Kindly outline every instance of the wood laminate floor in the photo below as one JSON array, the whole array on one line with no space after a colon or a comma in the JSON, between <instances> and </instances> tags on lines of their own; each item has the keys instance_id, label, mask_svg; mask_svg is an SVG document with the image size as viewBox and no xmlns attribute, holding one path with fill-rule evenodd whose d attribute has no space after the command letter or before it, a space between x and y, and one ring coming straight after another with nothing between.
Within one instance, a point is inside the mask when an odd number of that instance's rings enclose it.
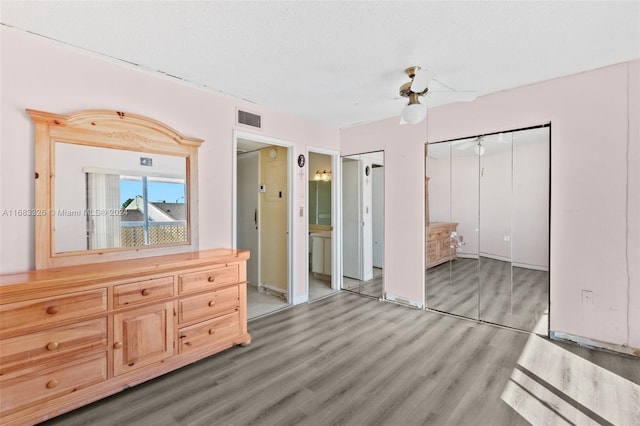
<instances>
[{"instance_id":1,"label":"wood laminate floor","mask_svg":"<svg viewBox=\"0 0 640 426\"><path fill-rule=\"evenodd\" d=\"M372 279L365 281L355 279L348 277L343 277L342 289L363 295L377 298L381 298L383 295L383 269L381 268L374 267Z\"/></svg>"},{"instance_id":2,"label":"wood laminate floor","mask_svg":"<svg viewBox=\"0 0 640 426\"><path fill-rule=\"evenodd\" d=\"M483 257L479 259L470 259L462 258L427 269L426 278L427 307L436 310L466 317L508 326L532 332L538 325L538 330L547 335L547 324L540 329L541 320L546 322L549 296L548 272L511 266L511 263Z\"/></svg>"},{"instance_id":3,"label":"wood laminate floor","mask_svg":"<svg viewBox=\"0 0 640 426\"><path fill-rule=\"evenodd\" d=\"M553 342L539 336L384 302L343 291L314 303L298 305L248 323L253 342L249 347L235 347L186 367L49 421L47 425L377 425L524 425L530 421L535 424L605 424L636 425L640 423L640 360Z\"/></svg>"}]
</instances>

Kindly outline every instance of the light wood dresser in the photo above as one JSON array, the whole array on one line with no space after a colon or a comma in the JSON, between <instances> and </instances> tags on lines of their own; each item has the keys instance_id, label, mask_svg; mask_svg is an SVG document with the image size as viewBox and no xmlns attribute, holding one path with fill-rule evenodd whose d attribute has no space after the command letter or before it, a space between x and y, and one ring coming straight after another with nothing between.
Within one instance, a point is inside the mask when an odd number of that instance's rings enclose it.
<instances>
[{"instance_id":1,"label":"light wood dresser","mask_svg":"<svg viewBox=\"0 0 640 426\"><path fill-rule=\"evenodd\" d=\"M246 290L246 262L249 251L218 249L191 253L32 271L0 276L0 424L33 424L53 417L173 370L235 345L251 343L247 329Z\"/></svg>"},{"instance_id":2,"label":"light wood dresser","mask_svg":"<svg viewBox=\"0 0 640 426\"><path fill-rule=\"evenodd\" d=\"M426 262L427 268L429 268L457 258L457 240L453 239L451 234L457 230L457 223L441 222L432 222L427 225L426 242Z\"/></svg>"}]
</instances>

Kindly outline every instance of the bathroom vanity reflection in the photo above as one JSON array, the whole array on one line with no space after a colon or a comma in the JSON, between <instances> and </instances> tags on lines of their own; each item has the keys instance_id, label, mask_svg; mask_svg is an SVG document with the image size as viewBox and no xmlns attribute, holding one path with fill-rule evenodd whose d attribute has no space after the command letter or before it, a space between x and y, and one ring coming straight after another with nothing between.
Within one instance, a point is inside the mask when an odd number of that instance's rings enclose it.
<instances>
[{"instance_id":1,"label":"bathroom vanity reflection","mask_svg":"<svg viewBox=\"0 0 640 426\"><path fill-rule=\"evenodd\" d=\"M331 231L332 227L331 214L331 181L314 180L309 182L309 212L311 263L311 270L315 278L331 281L332 262L331 264L332 252Z\"/></svg>"},{"instance_id":2,"label":"bathroom vanity reflection","mask_svg":"<svg viewBox=\"0 0 640 426\"><path fill-rule=\"evenodd\" d=\"M457 140L426 144L426 151L426 267L426 304L427 308L543 334L548 332L549 274L549 213L550 127L545 126ZM439 248L448 258L435 262L434 234L439 235Z\"/></svg>"}]
</instances>

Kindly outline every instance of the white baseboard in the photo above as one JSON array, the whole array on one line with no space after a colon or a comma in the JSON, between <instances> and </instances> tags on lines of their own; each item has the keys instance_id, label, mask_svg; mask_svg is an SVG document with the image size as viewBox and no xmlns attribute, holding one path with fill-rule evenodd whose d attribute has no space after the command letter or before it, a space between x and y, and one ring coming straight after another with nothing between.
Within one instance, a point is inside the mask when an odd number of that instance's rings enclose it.
<instances>
[{"instance_id":1,"label":"white baseboard","mask_svg":"<svg viewBox=\"0 0 640 426\"><path fill-rule=\"evenodd\" d=\"M286 290L267 284L261 282L258 286L258 291L261 292L266 292L275 296L277 296L281 298L286 301L287 301L287 294Z\"/></svg>"},{"instance_id":2,"label":"white baseboard","mask_svg":"<svg viewBox=\"0 0 640 426\"><path fill-rule=\"evenodd\" d=\"M412 301L405 298L403 298L386 293L383 297L382 301L383 300L389 301L395 303L411 307L419 309L423 309L425 307L424 306L423 302Z\"/></svg>"},{"instance_id":3,"label":"white baseboard","mask_svg":"<svg viewBox=\"0 0 640 426\"><path fill-rule=\"evenodd\" d=\"M563 341L569 341L585 347L592 348L601 349L633 356L640 357L640 348L635 348L628 346L599 341L594 339L573 335L566 333L554 331L550 331L549 336L552 340Z\"/></svg>"}]
</instances>

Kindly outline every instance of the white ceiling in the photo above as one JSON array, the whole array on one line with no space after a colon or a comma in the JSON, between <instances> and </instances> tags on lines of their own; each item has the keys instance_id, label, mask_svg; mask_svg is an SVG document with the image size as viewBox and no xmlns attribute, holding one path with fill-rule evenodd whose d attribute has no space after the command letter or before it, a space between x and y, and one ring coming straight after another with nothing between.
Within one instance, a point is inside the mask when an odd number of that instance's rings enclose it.
<instances>
[{"instance_id":1,"label":"white ceiling","mask_svg":"<svg viewBox=\"0 0 640 426\"><path fill-rule=\"evenodd\" d=\"M197 86L340 128L398 115L406 100L398 98L398 87L407 80L402 70L414 64L433 70L437 80L448 88L459 91L474 90L481 95L634 59L640 58L640 1L616 2L609 1L465 2L441 1L403 2L334 2L154 1L34 2L0 0L0 23L28 31L71 45L181 79Z\"/></svg>"}]
</instances>

